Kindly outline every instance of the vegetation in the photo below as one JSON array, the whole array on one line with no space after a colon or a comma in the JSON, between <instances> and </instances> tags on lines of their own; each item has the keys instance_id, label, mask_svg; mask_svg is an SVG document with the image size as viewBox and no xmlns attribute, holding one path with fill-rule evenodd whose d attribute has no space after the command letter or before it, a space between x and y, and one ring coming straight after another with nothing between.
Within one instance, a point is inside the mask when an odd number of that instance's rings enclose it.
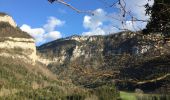
<instances>
[{"instance_id":1,"label":"vegetation","mask_svg":"<svg viewBox=\"0 0 170 100\"><path fill-rule=\"evenodd\" d=\"M39 55L44 56L47 58L52 59L56 57L66 57L62 63L57 63L57 62L49 64L47 67L43 67L38 65L34 66L33 65L22 62L22 60L18 60L10 58L0 58L0 99L42 99L49 100L53 99L60 100L85 100L86 98L94 100L112 100L121 99L125 100L148 99L169 99L169 96L165 95L170 92L169 87L170 89L169 81L170 83L170 70L169 72L170 59L169 44L162 41L162 36L158 37L152 34L144 36L138 32L134 36L132 32L123 32L115 35L103 36L105 37L100 36L88 37L90 38L82 42L67 39L67 40L62 39L51 42L38 47ZM169 0L154 0L155 2L151 8L147 3L145 6L147 9L145 14L152 15L146 29L147 32L156 32L168 36L170 29L170 14L169 7L170 9L170 4ZM27 38L31 38L27 33L23 32L18 28L13 27L7 23L0 22L0 37L8 37ZM120 97L118 89L135 91L138 87L142 92L150 92L161 93L164 95L158 95L156 94L149 96L147 94L139 93L132 93L120 92ZM84 55L81 55L75 59L72 60L74 50L77 46L81 47L80 51L84 51ZM62 0L47 0L52 3L55 1L64 4L69 7L78 12L82 12ZM121 0L117 0L121 10L123 10L123 17L125 17L127 12L124 6L122 6ZM16 52L8 51L4 49L0 51L6 51L12 53L20 53L22 50L15 48ZM63 79L64 81L59 81L55 75L52 74L55 73L59 79ZM116 83L117 89L115 85L105 84L111 82L109 83ZM0 15L1 16L5 15L2 12ZM52 73L47 69L48 67L53 73ZM144 48L147 52L143 52ZM73 85L72 82L77 85L78 86ZM48 74L44 71L49 72ZM1 40L2 42L5 40Z\"/></svg>"},{"instance_id":2,"label":"vegetation","mask_svg":"<svg viewBox=\"0 0 170 100\"><path fill-rule=\"evenodd\" d=\"M12 99L35 99L49 99L65 98L68 96L69 96L73 95L74 91L77 91L75 95L79 95L81 96L86 94L85 90L77 88L74 85L59 81L56 80L54 76L45 74L46 73L42 72L43 67L42 66L39 70L39 67L28 64L25 63L20 61L21 60L17 60L10 58L6 58L0 57L0 98L11 100ZM48 71L46 68L46 72Z\"/></svg>"},{"instance_id":3,"label":"vegetation","mask_svg":"<svg viewBox=\"0 0 170 100\"><path fill-rule=\"evenodd\" d=\"M109 98L118 98L118 92L114 86L106 86L101 88L95 89L87 89L83 87L73 85L71 81L65 80L63 81L57 80L57 76L55 75L50 71L43 65L35 64L37 65L32 65L23 61L23 59L18 59L7 57L0 57L0 99L11 100L15 100L13 99L20 100L33 100L37 99L54 100L84 100L87 98L91 100L95 100L91 98L95 98L100 100L100 98L104 98L104 96L107 96L109 100ZM0 38L1 36L0 42L3 42L11 39L6 39L5 37L27 38L31 38L27 33L23 32L18 28L14 28L9 24L4 22L0 22ZM77 45L79 45L79 42L75 41L69 41L69 40L66 42L61 39L62 40L56 41L60 43L58 45L54 45L50 43L49 44L47 50L48 50L54 47L60 47L54 52L60 54L59 52L63 49L67 49L68 55L72 56L73 49L70 50L70 48L74 48ZM23 50L19 48L15 48L8 50L4 48L0 50L0 52L3 52L12 54L25 55L24 51L25 52L27 53L31 52L28 50ZM57 55L50 55L46 57L54 57ZM91 42L89 45L94 45L96 44ZM45 48L47 47L42 47Z\"/></svg>"},{"instance_id":4,"label":"vegetation","mask_svg":"<svg viewBox=\"0 0 170 100\"><path fill-rule=\"evenodd\" d=\"M22 100L34 100L38 99L42 100L60 100L58 99L65 100L85 100L85 98L91 98L95 97L98 98L102 96L108 95L110 97L111 96L117 98L118 96L118 92L116 92L114 87L112 85L112 88L110 87L106 90L106 87L101 88L96 90L94 89L89 90L75 86L71 83L70 82L60 81L56 79L56 76L49 72L47 71L49 70L44 67L40 67L39 65L34 66L30 64L25 63L20 60L16 60L11 58L6 58L0 57L0 99L11 100L17 99ZM90 94L93 93L89 91L93 91L94 94ZM107 95L104 91L107 91ZM94 99L89 99L92 100Z\"/></svg>"},{"instance_id":5,"label":"vegetation","mask_svg":"<svg viewBox=\"0 0 170 100\"><path fill-rule=\"evenodd\" d=\"M170 32L170 16L169 18L170 12L170 1L168 0L154 0L154 4L152 5L151 5L148 3L143 7L147 8L146 9L146 15L152 16L150 18L150 20L140 19L136 16L131 13L131 11L128 11L128 8L126 8L126 0L114 0L110 2L109 1L101 0L104 4L105 5L111 8L115 9L119 9L121 15L124 19L115 18L118 19L119 19L123 25L127 20L127 19L131 18L131 21L135 21L148 22L146 29L142 30L145 31L143 32L149 34L150 32L163 33L166 37L170 35L169 30ZM62 4L79 13L88 13L93 15L93 12L91 11L83 11L78 8L77 8L72 5L68 3L71 1L59 0L47 0L51 3L57 2ZM127 30L125 27L123 30ZM152 0L148 0L148 2L151 1Z\"/></svg>"},{"instance_id":6,"label":"vegetation","mask_svg":"<svg viewBox=\"0 0 170 100\"><path fill-rule=\"evenodd\" d=\"M124 92L121 91L120 94L120 98L123 100L169 100L170 98L170 96L169 95L165 95L153 94L142 94L138 93Z\"/></svg>"},{"instance_id":7,"label":"vegetation","mask_svg":"<svg viewBox=\"0 0 170 100\"><path fill-rule=\"evenodd\" d=\"M8 37L21 38L32 38L28 33L21 31L18 27L16 28L12 27L9 23L1 22L0 23L0 35L1 39L3 37Z\"/></svg>"},{"instance_id":8,"label":"vegetation","mask_svg":"<svg viewBox=\"0 0 170 100\"><path fill-rule=\"evenodd\" d=\"M95 93L99 100L115 100L119 99L119 93L115 87L115 85L111 85L107 84L108 85L99 86L99 87L95 89Z\"/></svg>"},{"instance_id":9,"label":"vegetation","mask_svg":"<svg viewBox=\"0 0 170 100\"><path fill-rule=\"evenodd\" d=\"M131 63L129 67L123 68L120 71L120 77L122 77L122 81L119 83L118 81L117 85L119 88L120 89L124 89L132 91L135 91L136 88L139 88L145 92L149 92L153 91L156 93L164 94L168 94L170 92L169 87L170 73L168 69L169 69L169 64L170 56L168 55L163 55L159 57L151 57L143 58L138 61L137 62L134 58L133 61L135 61Z\"/></svg>"},{"instance_id":10,"label":"vegetation","mask_svg":"<svg viewBox=\"0 0 170 100\"><path fill-rule=\"evenodd\" d=\"M168 0L154 0L154 5L152 7L147 4L144 6L148 9L146 9L146 14L151 16L150 20L147 26L147 30L150 32L161 32L166 36L170 36L170 16L169 18L170 14L170 1ZM149 1L151 0L147 0Z\"/></svg>"},{"instance_id":11,"label":"vegetation","mask_svg":"<svg viewBox=\"0 0 170 100\"><path fill-rule=\"evenodd\" d=\"M41 55L45 55L45 57L52 59L56 58L59 59L64 57L63 63L56 62L48 64L48 68L54 73L61 79L66 80L71 80L74 84L82 86L89 88L95 88L100 86L108 82L116 83L117 89L135 91L136 88L139 88L145 92L155 92L159 91L159 93L168 93L169 90L167 90L169 86L167 85L169 81L169 69L168 71L170 58L168 55L170 55L168 43L164 44L162 41L162 36L155 34L143 35L139 32L140 33L126 32L123 32L115 34L106 36L102 36L90 37L87 40L79 42L74 40L63 39L54 41L50 43L45 44L37 48ZM77 46L80 53L85 52L84 54L76 58L72 59L75 55L73 52ZM48 55L55 55L54 58ZM143 48L147 51L142 52ZM89 39L93 37L93 40ZM73 42L67 42L71 40Z\"/></svg>"}]
</instances>

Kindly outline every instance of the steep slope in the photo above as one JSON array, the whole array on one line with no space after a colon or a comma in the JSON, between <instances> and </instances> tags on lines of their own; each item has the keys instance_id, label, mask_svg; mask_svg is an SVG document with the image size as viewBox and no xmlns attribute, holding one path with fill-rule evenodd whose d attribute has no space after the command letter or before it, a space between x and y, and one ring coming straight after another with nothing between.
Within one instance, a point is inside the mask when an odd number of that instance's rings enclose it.
<instances>
[{"instance_id":1,"label":"steep slope","mask_svg":"<svg viewBox=\"0 0 170 100\"><path fill-rule=\"evenodd\" d=\"M34 63L34 65L35 65L36 49L34 41L31 36L30 37L27 33L23 32L18 28L17 28L15 23L13 19L9 16L4 13L0 13L0 98L4 99L5 97L7 100L7 97L12 99L13 98L23 99L24 98L26 99L27 97L22 97L20 93L26 93L29 91L33 93L34 93L35 89L42 88L49 86L54 83L48 81L48 80L55 81L54 78L56 79L56 76L51 73L46 69L37 65L35 66L31 65ZM32 94L27 95L32 97Z\"/></svg>"},{"instance_id":2,"label":"steep slope","mask_svg":"<svg viewBox=\"0 0 170 100\"><path fill-rule=\"evenodd\" d=\"M122 32L120 33L114 34L106 36L74 36L62 39L57 40L43 45L37 48L39 57L39 61L47 65L50 70L54 73L58 75L60 79L71 80L74 84L81 85L87 87L95 87L106 82L110 81L115 83L124 82L129 83L127 80L135 81L137 77L140 77L138 81L147 80L153 80L159 74L161 75L157 77L160 77L170 73L169 67L164 67L163 70L168 70L164 73L162 73L161 67L157 67L157 69L153 69L153 73L147 71L148 67L141 67L146 62L156 58L165 55L169 54L169 43L164 41L163 36L158 34L143 35L141 32L133 33L135 32ZM128 70L128 68L136 68L132 66L137 66L141 66L139 68L143 69L143 76L137 74L127 77L125 75L135 73L140 73L140 70ZM124 89L128 88L133 90L136 88L140 88L134 85L131 87L132 84L124 86ZM160 87L156 87L153 89L148 91L155 91L155 89ZM123 86L118 84L120 88ZM149 78L145 78L142 76L149 77ZM155 76L151 78L150 76ZM146 75L145 73L146 70Z\"/></svg>"},{"instance_id":3,"label":"steep slope","mask_svg":"<svg viewBox=\"0 0 170 100\"><path fill-rule=\"evenodd\" d=\"M55 99L66 99L69 97L75 97L75 98L84 96L85 95L87 91L81 88L77 87L72 84L57 80L57 76L50 72L46 67L36 63L36 50L35 43L32 37L30 36L26 33L22 31L13 23L14 21L11 17L3 13L0 13L0 99L7 100L15 100L13 99L19 100L44 99L48 100ZM75 94L74 91L78 91Z\"/></svg>"},{"instance_id":4,"label":"steep slope","mask_svg":"<svg viewBox=\"0 0 170 100\"><path fill-rule=\"evenodd\" d=\"M15 58L25 59L25 61L30 62L31 62L35 63L36 55L36 49L34 41L34 39L26 33L22 31L18 28L17 27L13 27L11 24L6 22L0 21L0 56L6 57L10 57ZM28 59L30 60L27 60Z\"/></svg>"},{"instance_id":5,"label":"steep slope","mask_svg":"<svg viewBox=\"0 0 170 100\"><path fill-rule=\"evenodd\" d=\"M33 38L26 33L22 31L13 23L14 21L11 17L3 13L0 13L0 99L5 100L100 100L100 98L105 98L103 97L109 98L104 100L110 100L110 98L114 98L112 99L115 100L119 97L118 92L113 86L111 87L104 86L100 88L97 88L93 90L89 89L85 89L84 87L76 86L71 82L66 80L62 81L45 66L37 62L38 59L37 59L35 43Z\"/></svg>"},{"instance_id":6,"label":"steep slope","mask_svg":"<svg viewBox=\"0 0 170 100\"><path fill-rule=\"evenodd\" d=\"M43 67L39 65L33 65L26 63L23 62L23 60L17 60L16 62L16 59L6 58L0 57L0 99L11 100L17 99L18 100L27 100L44 99L49 100L54 99L58 100L59 99L64 99L64 100L70 97L76 98L79 97L79 98L87 96L86 94L88 93L87 91L81 88L75 86L70 83L68 83L65 81L60 81L56 79L58 78L45 68L47 67Z\"/></svg>"},{"instance_id":7,"label":"steep slope","mask_svg":"<svg viewBox=\"0 0 170 100\"><path fill-rule=\"evenodd\" d=\"M131 66L124 68L123 67L120 71L119 78L120 76L119 80L117 80L119 88L126 88L128 91L128 86L130 90L131 89L139 88L146 91L146 92L149 91L153 90L158 93L170 93L170 84L169 86L170 80L170 67L169 69L170 61L170 56L169 54L167 55L162 55L158 57L152 57L144 59L139 59L141 60L137 62L132 64L132 63L130 64Z\"/></svg>"}]
</instances>

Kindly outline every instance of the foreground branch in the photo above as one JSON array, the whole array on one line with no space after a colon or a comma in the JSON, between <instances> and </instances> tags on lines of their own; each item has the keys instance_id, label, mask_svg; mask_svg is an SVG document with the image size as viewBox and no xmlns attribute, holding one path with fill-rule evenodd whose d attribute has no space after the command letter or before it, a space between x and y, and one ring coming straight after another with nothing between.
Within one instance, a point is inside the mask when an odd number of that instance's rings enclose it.
<instances>
[{"instance_id":1,"label":"foreground branch","mask_svg":"<svg viewBox=\"0 0 170 100\"><path fill-rule=\"evenodd\" d=\"M91 11L83 11L76 8L70 4L66 2L63 0L47 0L51 3L52 3L56 1L57 2L66 6L70 8L78 13L88 13L93 15L93 12Z\"/></svg>"}]
</instances>

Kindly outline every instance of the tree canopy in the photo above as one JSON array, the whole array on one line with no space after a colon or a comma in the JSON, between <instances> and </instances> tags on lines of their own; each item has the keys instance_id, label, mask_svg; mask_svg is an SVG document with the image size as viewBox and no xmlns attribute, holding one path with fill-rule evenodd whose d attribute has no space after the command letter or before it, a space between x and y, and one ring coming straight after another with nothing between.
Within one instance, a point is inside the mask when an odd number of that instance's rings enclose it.
<instances>
[{"instance_id":1,"label":"tree canopy","mask_svg":"<svg viewBox=\"0 0 170 100\"><path fill-rule=\"evenodd\" d=\"M155 0L154 4L151 8L148 4L145 5L146 9L146 14L151 16L149 21L146 27L147 32L160 32L166 36L170 36L170 0Z\"/></svg>"}]
</instances>

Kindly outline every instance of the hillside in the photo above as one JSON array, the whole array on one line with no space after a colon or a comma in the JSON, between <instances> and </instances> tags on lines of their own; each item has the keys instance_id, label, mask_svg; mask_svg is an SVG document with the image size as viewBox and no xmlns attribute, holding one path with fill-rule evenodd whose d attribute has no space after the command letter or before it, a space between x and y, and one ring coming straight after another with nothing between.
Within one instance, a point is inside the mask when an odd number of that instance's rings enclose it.
<instances>
[{"instance_id":1,"label":"hillside","mask_svg":"<svg viewBox=\"0 0 170 100\"><path fill-rule=\"evenodd\" d=\"M26 100L35 99L45 99L49 100L53 99L70 100L109 100L112 98L113 100L120 99L119 92L118 90L129 91L142 91L145 93L149 93L170 94L170 72L169 67L170 63L170 42L164 39L163 35L152 33L148 35L145 35L141 32L131 32L129 31L112 34L105 36L79 36L75 35L70 37L59 39L42 45L36 48L34 39L27 33L20 30L16 25L11 17L2 13L0 17L8 16L8 18L0 21L0 99L22 99Z\"/></svg>"},{"instance_id":2,"label":"hillside","mask_svg":"<svg viewBox=\"0 0 170 100\"><path fill-rule=\"evenodd\" d=\"M21 38L32 38L30 35L22 31L18 28L12 27L9 23L5 22L1 22L0 20L0 34L1 32L0 36L1 38L4 37L11 37L16 38L14 37Z\"/></svg>"},{"instance_id":3,"label":"hillside","mask_svg":"<svg viewBox=\"0 0 170 100\"><path fill-rule=\"evenodd\" d=\"M22 31L18 28L17 27L13 27L11 24L6 22L0 21L0 56L5 57L10 57L14 58L25 59L26 62L32 62L32 60L35 64L36 54L36 49L35 45L34 40L31 36L26 33Z\"/></svg>"},{"instance_id":4,"label":"hillside","mask_svg":"<svg viewBox=\"0 0 170 100\"><path fill-rule=\"evenodd\" d=\"M93 88L99 86L108 82L116 83L119 89L126 90L130 90L135 91L136 88L139 88L144 91L152 92L156 92L156 90L162 88L168 84L169 84L169 72L170 74L169 65L169 56L166 56L167 60L162 61L163 57L170 54L169 49L169 42L164 40L162 35L152 33L148 35L144 35L140 32L135 33L133 32L120 32L120 33L108 35L109 36L74 36L57 40L43 45L37 48L39 61L48 66L49 69L54 73L61 79L66 80L71 80L74 84L82 86L87 87ZM156 83L153 88L147 88L151 86L146 84L152 82ZM165 80L166 82L159 84L159 82ZM142 86L137 83L143 82ZM170 90L165 90L167 94ZM159 64L154 62L161 62ZM165 78L161 78L161 77L167 76ZM158 81L159 87L157 84Z\"/></svg>"},{"instance_id":5,"label":"hillside","mask_svg":"<svg viewBox=\"0 0 170 100\"><path fill-rule=\"evenodd\" d=\"M11 99L9 100L18 99L27 100L39 98L40 99L51 99L49 98L55 99L65 97L65 98L70 95L71 95L72 92L69 90L72 87L73 90L76 90L76 87L72 86L74 85L64 83L57 80L56 76L51 73L46 69L42 67L38 66L40 65L33 66L30 64L26 63L22 63L21 64L22 60L18 60L16 61L15 59L5 58L0 57L0 98L3 99ZM81 91L81 89L78 90ZM10 63L9 61L10 59Z\"/></svg>"},{"instance_id":6,"label":"hillside","mask_svg":"<svg viewBox=\"0 0 170 100\"><path fill-rule=\"evenodd\" d=\"M0 13L0 25L0 99L11 100L17 99L18 100L27 100L44 99L48 100L55 99L62 99L82 97L86 96L87 92L85 89L77 87L72 84L65 81L61 81L57 79L57 76L50 72L46 67L41 65L41 64L36 63L36 49L34 40L28 33L21 31L18 27L14 27L12 22L14 22L14 20L9 16L4 13ZM74 91L78 91L75 94Z\"/></svg>"},{"instance_id":7,"label":"hillside","mask_svg":"<svg viewBox=\"0 0 170 100\"><path fill-rule=\"evenodd\" d=\"M16 25L13 20L10 16L3 13L0 13L0 99L5 100L100 100L100 98L109 98L105 100L109 100L111 98L115 99L119 98L119 94L116 88L111 84L102 87L93 89L84 89L86 88L80 86L76 86L71 82L67 80L61 80L44 65L39 62L38 61L36 53L36 48L34 39L25 32L21 31L17 26L13 26ZM7 18L5 17L8 16Z\"/></svg>"}]
</instances>

